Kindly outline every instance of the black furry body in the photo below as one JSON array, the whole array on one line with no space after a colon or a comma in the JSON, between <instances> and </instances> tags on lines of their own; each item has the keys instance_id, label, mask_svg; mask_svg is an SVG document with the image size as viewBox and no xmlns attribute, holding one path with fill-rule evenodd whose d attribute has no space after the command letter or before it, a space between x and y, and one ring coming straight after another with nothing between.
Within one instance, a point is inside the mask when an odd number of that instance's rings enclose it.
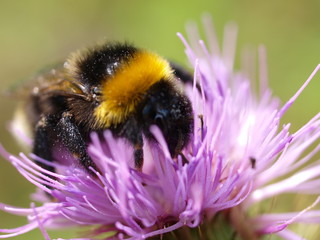
<instances>
[{"instance_id":1,"label":"black furry body","mask_svg":"<svg viewBox=\"0 0 320 240\"><path fill-rule=\"evenodd\" d=\"M151 125L157 125L161 130L167 142L171 154L174 158L180 153L182 149L189 141L193 126L193 118L191 104L187 97L177 91L176 86L170 82L161 79L150 87L144 94L136 109L118 124L106 128L97 123L95 112L96 108L100 105L103 97L101 91L102 85L114 74L140 50L126 44L107 44L96 49L88 50L77 57L74 63L75 67L69 72L63 67L57 69L44 75L39 78L30 95L26 110L31 124L34 130L34 139L33 152L42 158L53 162L53 151L57 145L65 147L81 165L90 172L89 168L98 169L86 151L90 138L90 132L95 131L100 133L109 128L114 136L124 138L134 147L134 160L136 168L141 169L143 164L143 135L149 140L154 141L153 137L149 130ZM183 72L183 77L192 77ZM46 166L49 170L54 171L54 169ZM176 74L177 79L181 76Z\"/></svg>"}]
</instances>

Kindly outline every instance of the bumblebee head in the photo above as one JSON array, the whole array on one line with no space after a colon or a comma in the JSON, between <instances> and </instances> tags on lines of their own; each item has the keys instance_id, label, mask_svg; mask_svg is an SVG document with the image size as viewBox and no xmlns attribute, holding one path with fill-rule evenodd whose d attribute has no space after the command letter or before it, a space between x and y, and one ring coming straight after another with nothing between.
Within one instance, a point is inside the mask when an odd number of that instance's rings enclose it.
<instances>
[{"instance_id":1,"label":"bumblebee head","mask_svg":"<svg viewBox=\"0 0 320 240\"><path fill-rule=\"evenodd\" d=\"M178 91L173 84L168 81L159 81L150 88L143 103L142 102L141 113L142 121L144 125L144 131L146 136L150 136L149 130L151 125L155 125L159 127L168 145L168 147L172 157L177 156L184 146L188 143L193 127L193 121L192 108L189 99Z\"/></svg>"}]
</instances>

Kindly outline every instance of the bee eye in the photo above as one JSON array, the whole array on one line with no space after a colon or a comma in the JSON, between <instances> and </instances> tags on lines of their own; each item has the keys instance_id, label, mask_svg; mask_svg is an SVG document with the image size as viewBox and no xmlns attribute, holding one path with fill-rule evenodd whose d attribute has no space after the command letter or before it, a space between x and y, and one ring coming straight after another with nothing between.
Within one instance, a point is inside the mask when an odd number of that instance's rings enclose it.
<instances>
[{"instance_id":1,"label":"bee eye","mask_svg":"<svg viewBox=\"0 0 320 240\"><path fill-rule=\"evenodd\" d=\"M154 109L149 105L147 105L143 108L142 115L144 119L144 120L148 121L152 121L154 118L156 114Z\"/></svg>"},{"instance_id":2,"label":"bee eye","mask_svg":"<svg viewBox=\"0 0 320 240\"><path fill-rule=\"evenodd\" d=\"M161 127L164 126L164 116L161 114L156 114L156 117L155 115L154 120L155 124Z\"/></svg>"},{"instance_id":3,"label":"bee eye","mask_svg":"<svg viewBox=\"0 0 320 240\"><path fill-rule=\"evenodd\" d=\"M149 125L155 124L163 130L167 129L166 128L167 122L169 116L169 112L158 105L155 105L149 104L144 107L142 112L142 116L146 124Z\"/></svg>"}]
</instances>

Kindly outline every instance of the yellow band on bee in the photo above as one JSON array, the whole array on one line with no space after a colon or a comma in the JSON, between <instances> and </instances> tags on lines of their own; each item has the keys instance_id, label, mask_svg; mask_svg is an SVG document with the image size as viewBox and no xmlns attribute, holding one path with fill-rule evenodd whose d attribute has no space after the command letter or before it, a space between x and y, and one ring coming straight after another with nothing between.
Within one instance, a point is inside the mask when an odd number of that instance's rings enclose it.
<instances>
[{"instance_id":1,"label":"yellow band on bee","mask_svg":"<svg viewBox=\"0 0 320 240\"><path fill-rule=\"evenodd\" d=\"M96 108L95 113L97 120L97 124L102 127L109 127L112 125L116 125L124 121L127 116L134 111L145 93L152 85L161 80L171 81L173 78L172 70L168 62L163 58L152 52L140 51L135 54L132 59L128 62L121 63L122 65L111 78L105 79L102 86L102 94L103 98L101 104Z\"/></svg>"}]
</instances>

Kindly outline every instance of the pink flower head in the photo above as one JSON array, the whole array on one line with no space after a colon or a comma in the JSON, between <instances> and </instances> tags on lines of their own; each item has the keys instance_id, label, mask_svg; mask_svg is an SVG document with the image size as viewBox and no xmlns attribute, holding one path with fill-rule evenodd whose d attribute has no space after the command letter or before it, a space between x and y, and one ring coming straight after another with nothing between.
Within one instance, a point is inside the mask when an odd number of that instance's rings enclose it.
<instances>
[{"instance_id":1,"label":"pink flower head","mask_svg":"<svg viewBox=\"0 0 320 240\"><path fill-rule=\"evenodd\" d=\"M143 239L171 232L184 226L194 228L207 221L211 221L219 212L228 213L236 231L242 236L258 237L262 235L273 233L287 239L299 238L285 227L294 222L320 222L319 211L312 211L311 206L298 213L262 214L247 218L246 213L252 205L264 199L288 192L318 195L320 190L320 166L315 162L311 164L309 160L319 151L320 123L320 113L294 134L289 131L290 124L280 125L281 118L310 81L319 69L319 65L298 92L280 108L279 100L273 97L267 83L264 48L260 48L260 94L255 94L252 88L252 82L244 72L233 70L236 33L234 26L227 27L223 49L218 48L211 24L207 20L206 25L209 50L198 36L194 27L190 33L190 44L179 34L186 47L186 53L194 70L194 84L184 84L185 91L192 103L194 112L194 133L189 145L183 150L184 158L172 159L165 141L159 129L153 126L151 130L159 144L146 143L144 147L145 157L145 164L141 173L132 167L132 150L123 139L114 139L110 131L105 131L103 140L92 132L92 142L88 149L89 153L99 170L93 176L75 164L51 163L32 155L28 157L23 154L13 156L1 150L21 174L39 188L33 199L42 202L41 206L22 209L2 204L0 209L14 214L26 216L30 224L14 229L0 229L3 234L0 238L12 237L39 227L46 239L50 239L45 229L59 229L75 226L93 226L94 229L86 239L97 239L108 231L113 239ZM57 172L50 172L35 164L34 160L53 166ZM239 224L241 216L245 216L248 222L245 226Z\"/></svg>"}]
</instances>

